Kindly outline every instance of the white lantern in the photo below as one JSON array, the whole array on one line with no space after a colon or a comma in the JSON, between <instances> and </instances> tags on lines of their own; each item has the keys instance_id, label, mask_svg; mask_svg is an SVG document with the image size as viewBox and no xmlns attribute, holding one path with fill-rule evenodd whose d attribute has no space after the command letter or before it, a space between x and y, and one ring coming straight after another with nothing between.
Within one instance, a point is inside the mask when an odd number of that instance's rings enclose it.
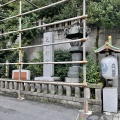
<instances>
[{"instance_id":1,"label":"white lantern","mask_svg":"<svg viewBox=\"0 0 120 120\"><path fill-rule=\"evenodd\" d=\"M110 56L103 58L101 61L101 66L102 76L106 79L113 79L117 77L118 75L118 65L117 58L116 58L112 56Z\"/></svg>"}]
</instances>

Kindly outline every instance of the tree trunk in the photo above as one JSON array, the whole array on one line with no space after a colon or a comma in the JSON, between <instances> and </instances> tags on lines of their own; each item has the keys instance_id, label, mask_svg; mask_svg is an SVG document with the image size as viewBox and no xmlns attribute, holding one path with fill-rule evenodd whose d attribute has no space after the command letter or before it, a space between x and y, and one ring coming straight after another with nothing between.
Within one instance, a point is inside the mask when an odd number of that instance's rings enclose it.
<instances>
[{"instance_id":1,"label":"tree trunk","mask_svg":"<svg viewBox=\"0 0 120 120\"><path fill-rule=\"evenodd\" d=\"M99 45L98 46L99 42L99 33L100 29L98 25L97 29L96 33L97 31L96 35L95 48L98 49ZM96 61L98 66L99 59L99 56L97 52L96 57Z\"/></svg>"}]
</instances>

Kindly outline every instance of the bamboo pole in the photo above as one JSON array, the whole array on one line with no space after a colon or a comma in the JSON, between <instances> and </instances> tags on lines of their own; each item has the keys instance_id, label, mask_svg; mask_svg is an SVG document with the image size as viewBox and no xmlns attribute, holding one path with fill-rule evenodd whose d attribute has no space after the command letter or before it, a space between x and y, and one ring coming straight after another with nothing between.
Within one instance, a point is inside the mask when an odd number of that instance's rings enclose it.
<instances>
[{"instance_id":1,"label":"bamboo pole","mask_svg":"<svg viewBox=\"0 0 120 120\"><path fill-rule=\"evenodd\" d=\"M22 18L21 17L23 16L19 16L19 31L21 31L22 27L22 22L21 24L22 20L21 22ZM19 88L18 95L18 99L21 99L21 83L19 83ZM19 47L21 47L21 42L22 34L23 33L19 32ZM19 81L21 81L21 64L17 64L19 65ZM20 7L19 12L21 15L22 11L22 1L21 0L19 1ZM21 52L22 54L21 49L19 49L19 63L21 63L22 62L21 57Z\"/></svg>"},{"instance_id":2,"label":"bamboo pole","mask_svg":"<svg viewBox=\"0 0 120 120\"><path fill-rule=\"evenodd\" d=\"M12 19L20 16L21 15L17 15L13 16L10 17L6 18L5 18L1 20L0 21L1 22Z\"/></svg>"},{"instance_id":3,"label":"bamboo pole","mask_svg":"<svg viewBox=\"0 0 120 120\"><path fill-rule=\"evenodd\" d=\"M30 48L41 47L53 45L63 44L68 43L76 42L80 41L84 42L88 39L86 38L82 39L84 38L80 39L78 39L73 41L71 40L64 41L60 42L51 43L47 44L43 44L30 46L21 47L19 48L20 47L16 48L12 48L4 49L0 49L0 51L6 51L11 50L24 49Z\"/></svg>"},{"instance_id":4,"label":"bamboo pole","mask_svg":"<svg viewBox=\"0 0 120 120\"><path fill-rule=\"evenodd\" d=\"M0 34L1 35L6 35L12 33L23 32L28 30L32 30L38 28L47 27L53 25L54 25L62 23L76 20L81 19L87 18L87 15L82 15L84 16L79 16L67 19L55 22L47 24L42 25L29 28L23 29L22 28L20 32L20 30L16 31L11 31L6 33Z\"/></svg>"},{"instance_id":5,"label":"bamboo pole","mask_svg":"<svg viewBox=\"0 0 120 120\"><path fill-rule=\"evenodd\" d=\"M87 113L88 113L88 104L86 94L86 87L84 87L84 112ZM84 17L83 22L83 38L87 37L86 36L86 20ZM83 67L83 73L84 83L86 83L86 64L84 64ZM83 44L83 61L86 61L86 55L85 42ZM86 0L83 0L83 17L86 13Z\"/></svg>"},{"instance_id":6,"label":"bamboo pole","mask_svg":"<svg viewBox=\"0 0 120 120\"><path fill-rule=\"evenodd\" d=\"M37 11L45 9L58 5L67 1L69 0L62 0L57 2L56 2L46 6L36 9L20 14L23 15L21 16L26 15L34 12L38 12ZM3 21L11 19L19 16L20 15L16 15L14 16L0 20L0 22ZM5 4L0 6L0 7L3 6L7 5L7 3ZM15 1L17 0L12 0ZM9 1L8 3L10 3Z\"/></svg>"},{"instance_id":7,"label":"bamboo pole","mask_svg":"<svg viewBox=\"0 0 120 120\"><path fill-rule=\"evenodd\" d=\"M12 0L4 4L0 5L0 7L4 7L3 6L9 5L9 4L14 2L18 0Z\"/></svg>"},{"instance_id":8,"label":"bamboo pole","mask_svg":"<svg viewBox=\"0 0 120 120\"><path fill-rule=\"evenodd\" d=\"M74 64L72 63L77 64L77 63L86 64L88 62L86 61L66 61L62 62L37 62L23 63L24 62L16 63L7 63L7 65L31 65L44 64ZM0 65L6 65L6 63L0 63Z\"/></svg>"}]
</instances>

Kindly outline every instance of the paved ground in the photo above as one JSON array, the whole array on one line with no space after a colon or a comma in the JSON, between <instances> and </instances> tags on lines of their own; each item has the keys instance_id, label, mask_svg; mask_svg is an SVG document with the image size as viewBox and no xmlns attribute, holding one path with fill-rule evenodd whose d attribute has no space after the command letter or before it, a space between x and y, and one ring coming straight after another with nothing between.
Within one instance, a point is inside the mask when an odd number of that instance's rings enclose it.
<instances>
[{"instance_id":1,"label":"paved ground","mask_svg":"<svg viewBox=\"0 0 120 120\"><path fill-rule=\"evenodd\" d=\"M106 112L105 115L108 120L120 120L120 111L117 112L119 113L110 113Z\"/></svg>"},{"instance_id":2,"label":"paved ground","mask_svg":"<svg viewBox=\"0 0 120 120\"><path fill-rule=\"evenodd\" d=\"M18 100L15 98L8 97L4 96L0 96L0 120L76 120L77 115L79 110L74 108L71 108L62 106L55 104L57 105L50 103L44 103L32 101L24 100ZM108 119L107 120L120 120L120 110L117 114L113 113L106 113L101 116L106 116L104 117ZM101 117L101 119L99 120L106 120ZM92 120L94 119L89 119Z\"/></svg>"},{"instance_id":3,"label":"paved ground","mask_svg":"<svg viewBox=\"0 0 120 120\"><path fill-rule=\"evenodd\" d=\"M0 120L75 120L77 116L78 112L78 109L70 108L65 107L57 105L54 105L50 103L44 103L36 102L25 100L18 100L15 98L0 96Z\"/></svg>"}]
</instances>

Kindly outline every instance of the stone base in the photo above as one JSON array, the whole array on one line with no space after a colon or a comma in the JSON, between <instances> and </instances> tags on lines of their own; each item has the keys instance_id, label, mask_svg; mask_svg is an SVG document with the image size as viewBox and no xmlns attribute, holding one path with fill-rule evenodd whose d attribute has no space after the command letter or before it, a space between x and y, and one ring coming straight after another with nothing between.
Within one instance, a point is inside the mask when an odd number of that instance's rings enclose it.
<instances>
[{"instance_id":1,"label":"stone base","mask_svg":"<svg viewBox=\"0 0 120 120\"><path fill-rule=\"evenodd\" d=\"M69 67L68 76L68 78L79 78L80 70L80 66L71 66L73 67Z\"/></svg>"},{"instance_id":2,"label":"stone base","mask_svg":"<svg viewBox=\"0 0 120 120\"><path fill-rule=\"evenodd\" d=\"M47 77L41 76L39 77L35 77L34 80L41 81L60 81L60 77Z\"/></svg>"},{"instance_id":3,"label":"stone base","mask_svg":"<svg viewBox=\"0 0 120 120\"><path fill-rule=\"evenodd\" d=\"M105 87L103 90L103 111L110 112L112 112L117 113L118 111L118 92L117 87Z\"/></svg>"},{"instance_id":4,"label":"stone base","mask_svg":"<svg viewBox=\"0 0 120 120\"><path fill-rule=\"evenodd\" d=\"M65 82L74 83L79 83L79 78L70 78L66 77L65 80Z\"/></svg>"}]
</instances>

